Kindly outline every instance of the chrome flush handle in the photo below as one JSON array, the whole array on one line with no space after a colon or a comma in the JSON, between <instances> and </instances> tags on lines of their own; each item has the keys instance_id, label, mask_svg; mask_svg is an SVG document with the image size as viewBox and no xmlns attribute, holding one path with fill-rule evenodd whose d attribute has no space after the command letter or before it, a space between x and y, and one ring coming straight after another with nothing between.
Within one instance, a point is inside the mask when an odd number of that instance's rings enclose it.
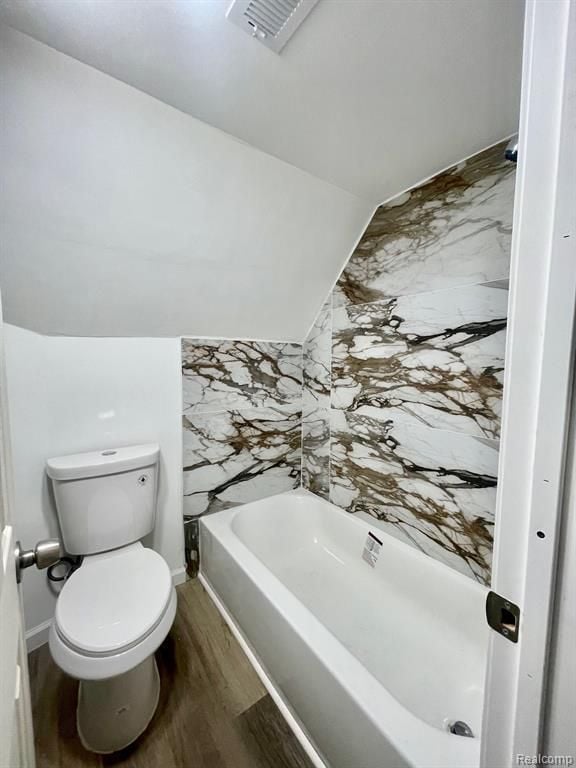
<instances>
[{"instance_id":1,"label":"chrome flush handle","mask_svg":"<svg viewBox=\"0 0 576 768\"><path fill-rule=\"evenodd\" d=\"M62 558L63 554L63 550L59 540L53 539L39 541L33 550L22 550L20 541L16 542L15 548L16 572L18 584L21 580L21 571L35 564L38 569L44 569L49 567Z\"/></svg>"}]
</instances>

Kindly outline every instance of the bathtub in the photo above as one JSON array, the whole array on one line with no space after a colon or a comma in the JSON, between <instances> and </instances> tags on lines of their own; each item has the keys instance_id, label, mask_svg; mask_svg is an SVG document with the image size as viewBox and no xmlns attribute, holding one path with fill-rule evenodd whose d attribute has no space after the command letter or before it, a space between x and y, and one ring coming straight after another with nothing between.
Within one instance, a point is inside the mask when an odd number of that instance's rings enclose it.
<instances>
[{"instance_id":1,"label":"bathtub","mask_svg":"<svg viewBox=\"0 0 576 768\"><path fill-rule=\"evenodd\" d=\"M227 510L202 518L200 528L201 579L248 654L315 764L341 768L465 768L479 765L481 719L488 629L484 617L485 589L464 576L306 491L295 491ZM471 738L450 733L447 725L458 720L467 722L475 736Z\"/></svg>"}]
</instances>

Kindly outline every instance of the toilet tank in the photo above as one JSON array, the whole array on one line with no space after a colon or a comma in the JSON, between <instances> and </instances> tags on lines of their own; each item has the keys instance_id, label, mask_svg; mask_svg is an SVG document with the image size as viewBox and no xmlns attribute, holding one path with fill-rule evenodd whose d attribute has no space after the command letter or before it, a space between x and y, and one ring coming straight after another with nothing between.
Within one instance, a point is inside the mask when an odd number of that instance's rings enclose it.
<instances>
[{"instance_id":1,"label":"toilet tank","mask_svg":"<svg viewBox=\"0 0 576 768\"><path fill-rule=\"evenodd\" d=\"M49 459L46 463L47 474L52 480L57 512L65 548L70 554L85 555L108 551L137 541L153 530L155 522L159 452L158 444L147 444L120 448L116 448Z\"/></svg>"}]
</instances>

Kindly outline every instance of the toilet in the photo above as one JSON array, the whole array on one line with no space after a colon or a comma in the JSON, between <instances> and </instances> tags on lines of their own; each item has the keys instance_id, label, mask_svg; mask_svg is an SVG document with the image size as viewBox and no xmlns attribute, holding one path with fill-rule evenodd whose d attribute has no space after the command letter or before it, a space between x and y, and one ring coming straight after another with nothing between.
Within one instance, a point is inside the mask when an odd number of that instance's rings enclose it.
<instances>
[{"instance_id":1,"label":"toilet","mask_svg":"<svg viewBox=\"0 0 576 768\"><path fill-rule=\"evenodd\" d=\"M49 633L49 646L54 661L67 674L79 680L77 726L80 739L87 750L102 754L112 753L129 745L143 733L152 719L159 700L160 680L154 654L169 632L176 613L176 595L168 565L158 553L143 546L140 540L153 530L155 522L159 453L158 444L146 444L48 459L45 469L52 482L64 548L70 554L83 556L82 564L65 582L57 600L55 614Z\"/></svg>"}]
</instances>

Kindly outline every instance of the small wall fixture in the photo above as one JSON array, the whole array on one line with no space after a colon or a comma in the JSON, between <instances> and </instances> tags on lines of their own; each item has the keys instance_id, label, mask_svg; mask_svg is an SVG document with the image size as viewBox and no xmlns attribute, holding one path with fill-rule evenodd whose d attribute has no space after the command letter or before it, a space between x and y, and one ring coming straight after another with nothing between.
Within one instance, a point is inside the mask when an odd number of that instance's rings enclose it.
<instances>
[{"instance_id":1,"label":"small wall fixture","mask_svg":"<svg viewBox=\"0 0 576 768\"><path fill-rule=\"evenodd\" d=\"M319 1L317 0L233 0L226 15L229 20L266 46L278 54Z\"/></svg>"}]
</instances>

